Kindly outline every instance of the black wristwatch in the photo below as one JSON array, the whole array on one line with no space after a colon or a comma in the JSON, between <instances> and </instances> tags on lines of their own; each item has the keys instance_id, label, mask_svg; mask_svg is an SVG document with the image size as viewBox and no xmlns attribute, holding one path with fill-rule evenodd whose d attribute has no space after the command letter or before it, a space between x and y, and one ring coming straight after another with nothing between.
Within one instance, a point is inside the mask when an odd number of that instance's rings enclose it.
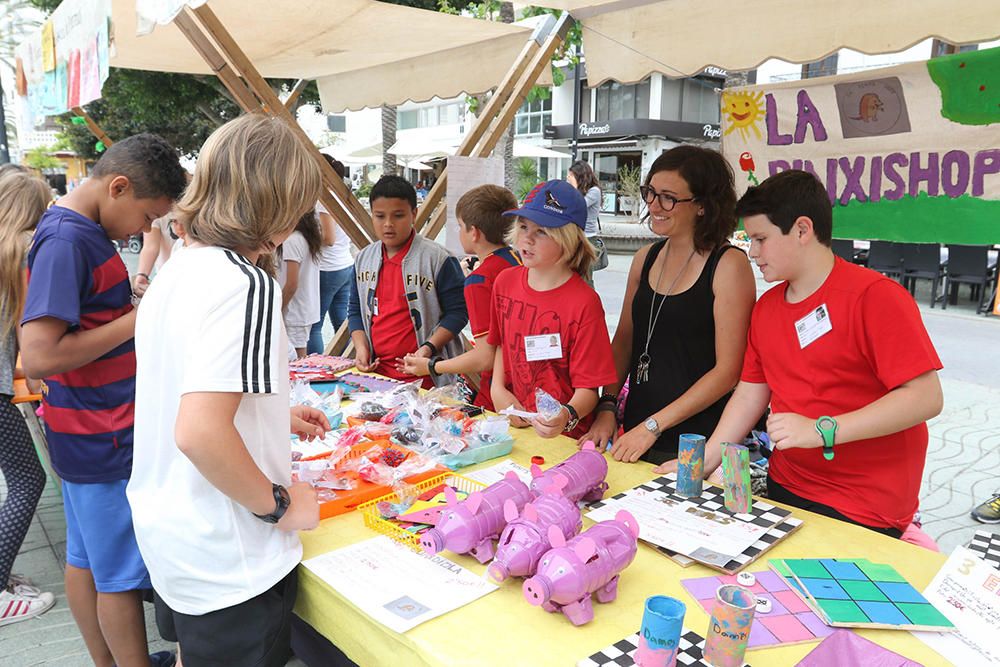
<instances>
[{"instance_id":1,"label":"black wristwatch","mask_svg":"<svg viewBox=\"0 0 1000 667\"><path fill-rule=\"evenodd\" d=\"M436 345L429 340L425 340L419 347L425 347L425 346L429 348L431 352L431 357L438 356L440 351Z\"/></svg>"},{"instance_id":2,"label":"black wristwatch","mask_svg":"<svg viewBox=\"0 0 1000 667\"><path fill-rule=\"evenodd\" d=\"M431 379L436 383L439 377L439 375L436 370L436 364L442 360L440 356L433 356L428 363L428 373Z\"/></svg>"},{"instance_id":3,"label":"black wristwatch","mask_svg":"<svg viewBox=\"0 0 1000 667\"><path fill-rule=\"evenodd\" d=\"M575 429L579 422L579 415L573 406L567 403L562 405L567 411L570 416L570 418L563 430L563 432L570 432Z\"/></svg>"},{"instance_id":4,"label":"black wristwatch","mask_svg":"<svg viewBox=\"0 0 1000 667\"><path fill-rule=\"evenodd\" d=\"M290 498L287 490L281 485L273 483L273 493L276 505L275 509L272 513L265 515L255 514L253 515L267 523L275 524L282 518L290 504Z\"/></svg>"}]
</instances>

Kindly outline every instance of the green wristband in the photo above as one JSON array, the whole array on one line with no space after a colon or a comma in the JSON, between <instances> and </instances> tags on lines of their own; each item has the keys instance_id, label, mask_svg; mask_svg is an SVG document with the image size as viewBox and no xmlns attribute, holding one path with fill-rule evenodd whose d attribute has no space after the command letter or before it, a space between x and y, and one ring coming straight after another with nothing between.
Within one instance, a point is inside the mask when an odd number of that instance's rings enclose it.
<instances>
[{"instance_id":1,"label":"green wristband","mask_svg":"<svg viewBox=\"0 0 1000 667\"><path fill-rule=\"evenodd\" d=\"M833 449L835 441L835 437L838 425L835 419L829 416L822 416L815 421L815 428L823 440L823 456L828 461L832 461L834 457L834 453Z\"/></svg>"}]
</instances>

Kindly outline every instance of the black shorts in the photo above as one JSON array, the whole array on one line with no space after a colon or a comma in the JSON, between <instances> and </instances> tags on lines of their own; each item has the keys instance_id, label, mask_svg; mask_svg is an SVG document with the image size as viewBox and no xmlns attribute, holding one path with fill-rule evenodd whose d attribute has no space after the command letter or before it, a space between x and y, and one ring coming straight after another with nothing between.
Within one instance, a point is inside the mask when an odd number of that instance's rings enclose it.
<instances>
[{"instance_id":1,"label":"black shorts","mask_svg":"<svg viewBox=\"0 0 1000 667\"><path fill-rule=\"evenodd\" d=\"M862 527L898 539L902 536L902 531L896 528L870 526L851 519L830 506L801 497L791 492L779 484L769 475L767 479L768 499L803 509Z\"/></svg>"},{"instance_id":2,"label":"black shorts","mask_svg":"<svg viewBox=\"0 0 1000 667\"><path fill-rule=\"evenodd\" d=\"M159 595L154 593L154 601L157 627L164 640L179 643L182 661L185 667L282 667L290 657L290 623L297 592L297 572L294 568L288 575L267 591L242 603L202 615L191 615L179 613L169 608Z\"/></svg>"}]
</instances>

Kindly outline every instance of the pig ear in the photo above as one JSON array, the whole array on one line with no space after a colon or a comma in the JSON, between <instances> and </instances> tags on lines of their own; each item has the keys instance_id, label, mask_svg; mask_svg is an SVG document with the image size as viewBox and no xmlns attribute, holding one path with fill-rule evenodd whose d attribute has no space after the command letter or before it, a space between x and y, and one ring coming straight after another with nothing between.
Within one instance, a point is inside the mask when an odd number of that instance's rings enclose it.
<instances>
[{"instance_id":1,"label":"pig ear","mask_svg":"<svg viewBox=\"0 0 1000 667\"><path fill-rule=\"evenodd\" d=\"M450 506L454 506L457 502L457 497L455 489L450 486L445 486L444 493L446 501L446 505Z\"/></svg>"},{"instance_id":2,"label":"pig ear","mask_svg":"<svg viewBox=\"0 0 1000 667\"><path fill-rule=\"evenodd\" d=\"M586 537L581 537L574 546L574 552L584 563L588 562L592 556L596 553L596 544L592 538Z\"/></svg>"},{"instance_id":3,"label":"pig ear","mask_svg":"<svg viewBox=\"0 0 1000 667\"><path fill-rule=\"evenodd\" d=\"M516 505L512 499L508 499L504 502L503 509L504 518L508 523L518 518L518 511Z\"/></svg>"},{"instance_id":4,"label":"pig ear","mask_svg":"<svg viewBox=\"0 0 1000 667\"><path fill-rule=\"evenodd\" d=\"M637 522L633 516L628 512L624 510L619 510L615 516L615 520L626 525L635 538L639 536L639 527Z\"/></svg>"},{"instance_id":5,"label":"pig ear","mask_svg":"<svg viewBox=\"0 0 1000 667\"><path fill-rule=\"evenodd\" d=\"M523 516L527 521L534 522L538 522L538 516L537 511L533 504L530 503L524 506Z\"/></svg>"},{"instance_id":6,"label":"pig ear","mask_svg":"<svg viewBox=\"0 0 1000 667\"><path fill-rule=\"evenodd\" d=\"M520 479L514 471L509 471L504 475L505 480L512 482L520 482Z\"/></svg>"},{"instance_id":7,"label":"pig ear","mask_svg":"<svg viewBox=\"0 0 1000 667\"><path fill-rule=\"evenodd\" d=\"M543 473L542 469L538 465L533 463L530 469L532 478L536 478L542 475Z\"/></svg>"},{"instance_id":8,"label":"pig ear","mask_svg":"<svg viewBox=\"0 0 1000 667\"><path fill-rule=\"evenodd\" d=\"M482 493L477 491L468 496L464 503L470 513L474 515L480 507L483 498Z\"/></svg>"},{"instance_id":9,"label":"pig ear","mask_svg":"<svg viewBox=\"0 0 1000 667\"><path fill-rule=\"evenodd\" d=\"M596 450L596 443L592 440L587 440L580 449L583 451L592 451Z\"/></svg>"},{"instance_id":10,"label":"pig ear","mask_svg":"<svg viewBox=\"0 0 1000 667\"><path fill-rule=\"evenodd\" d=\"M553 495L560 495L568 483L568 478L564 475L560 473L554 473L550 483L546 488L544 492Z\"/></svg>"},{"instance_id":11,"label":"pig ear","mask_svg":"<svg viewBox=\"0 0 1000 667\"><path fill-rule=\"evenodd\" d=\"M566 539L562 532L556 525L553 524L549 526L548 535L550 545L554 548L566 547Z\"/></svg>"}]
</instances>

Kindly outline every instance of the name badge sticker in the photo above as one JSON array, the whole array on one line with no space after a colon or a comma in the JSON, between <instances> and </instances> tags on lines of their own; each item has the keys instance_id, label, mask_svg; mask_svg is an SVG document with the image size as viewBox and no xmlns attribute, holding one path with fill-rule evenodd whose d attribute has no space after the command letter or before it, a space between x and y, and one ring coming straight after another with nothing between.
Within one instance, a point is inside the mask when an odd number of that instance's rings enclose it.
<instances>
[{"instance_id":1,"label":"name badge sticker","mask_svg":"<svg viewBox=\"0 0 1000 667\"><path fill-rule=\"evenodd\" d=\"M795 322L795 327L800 349L803 349L824 335L832 331L832 324L826 304L822 304L816 308L804 317Z\"/></svg>"},{"instance_id":2,"label":"name badge sticker","mask_svg":"<svg viewBox=\"0 0 1000 667\"><path fill-rule=\"evenodd\" d=\"M528 361L537 361L562 358L563 354L561 343L561 336L558 332L553 334L544 334L532 336L525 336L524 340L526 359Z\"/></svg>"}]
</instances>

